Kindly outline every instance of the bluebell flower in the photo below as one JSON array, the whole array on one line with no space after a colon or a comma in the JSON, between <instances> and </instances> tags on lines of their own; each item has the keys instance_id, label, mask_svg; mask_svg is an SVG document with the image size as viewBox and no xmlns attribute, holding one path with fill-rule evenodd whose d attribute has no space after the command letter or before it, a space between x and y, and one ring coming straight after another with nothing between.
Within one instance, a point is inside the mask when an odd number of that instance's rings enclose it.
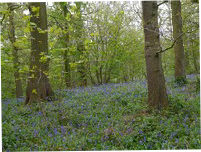
<instances>
[{"instance_id":1,"label":"bluebell flower","mask_svg":"<svg viewBox=\"0 0 201 152\"><path fill-rule=\"evenodd\" d=\"M32 125L32 127L35 127L36 125L35 121Z\"/></svg>"},{"instance_id":2,"label":"bluebell flower","mask_svg":"<svg viewBox=\"0 0 201 152\"><path fill-rule=\"evenodd\" d=\"M61 130L64 135L65 132L65 127L63 126L61 126Z\"/></svg>"},{"instance_id":3,"label":"bluebell flower","mask_svg":"<svg viewBox=\"0 0 201 152\"><path fill-rule=\"evenodd\" d=\"M173 132L172 134L174 137L177 133L178 132Z\"/></svg>"},{"instance_id":4,"label":"bluebell flower","mask_svg":"<svg viewBox=\"0 0 201 152\"><path fill-rule=\"evenodd\" d=\"M161 136L161 132L158 132L157 135L159 138Z\"/></svg>"},{"instance_id":5,"label":"bluebell flower","mask_svg":"<svg viewBox=\"0 0 201 152\"><path fill-rule=\"evenodd\" d=\"M141 144L143 144L143 141L141 140L138 142Z\"/></svg>"},{"instance_id":6,"label":"bluebell flower","mask_svg":"<svg viewBox=\"0 0 201 152\"><path fill-rule=\"evenodd\" d=\"M145 135L144 140L146 143L146 137Z\"/></svg>"},{"instance_id":7,"label":"bluebell flower","mask_svg":"<svg viewBox=\"0 0 201 152\"><path fill-rule=\"evenodd\" d=\"M38 133L38 131L34 130L34 137L36 137Z\"/></svg>"},{"instance_id":8,"label":"bluebell flower","mask_svg":"<svg viewBox=\"0 0 201 152\"><path fill-rule=\"evenodd\" d=\"M179 143L179 139L176 138L175 141L175 143Z\"/></svg>"},{"instance_id":9,"label":"bluebell flower","mask_svg":"<svg viewBox=\"0 0 201 152\"><path fill-rule=\"evenodd\" d=\"M47 145L47 141L45 139L44 141L45 145Z\"/></svg>"},{"instance_id":10,"label":"bluebell flower","mask_svg":"<svg viewBox=\"0 0 201 152\"><path fill-rule=\"evenodd\" d=\"M110 146L106 146L105 149L108 149L109 147Z\"/></svg>"},{"instance_id":11,"label":"bluebell flower","mask_svg":"<svg viewBox=\"0 0 201 152\"><path fill-rule=\"evenodd\" d=\"M143 133L141 129L139 132L141 135Z\"/></svg>"}]
</instances>

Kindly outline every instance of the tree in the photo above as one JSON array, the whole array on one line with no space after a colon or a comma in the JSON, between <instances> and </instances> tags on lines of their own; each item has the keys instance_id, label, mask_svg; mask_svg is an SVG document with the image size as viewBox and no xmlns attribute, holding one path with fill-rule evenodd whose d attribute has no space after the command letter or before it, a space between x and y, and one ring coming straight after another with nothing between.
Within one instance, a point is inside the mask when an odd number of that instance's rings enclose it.
<instances>
[{"instance_id":1,"label":"tree","mask_svg":"<svg viewBox=\"0 0 201 152\"><path fill-rule=\"evenodd\" d=\"M183 39L181 35L183 34L182 29L182 25L181 8L181 2L179 1L171 1L172 15L173 33L173 37L176 41L177 38L177 41L174 46L175 58L175 79L177 83L182 84L186 82L185 67L185 59L184 52Z\"/></svg>"},{"instance_id":2,"label":"tree","mask_svg":"<svg viewBox=\"0 0 201 152\"><path fill-rule=\"evenodd\" d=\"M19 67L18 52L19 49L17 48L15 44L16 42L15 32L14 19L14 14L15 4L13 3L8 3L7 6L8 4L9 14L9 38L11 42L12 46L12 52L14 68L15 71L14 72L15 81L16 85L16 97L18 98L23 96L23 92L22 87L21 79L19 71Z\"/></svg>"},{"instance_id":3,"label":"tree","mask_svg":"<svg viewBox=\"0 0 201 152\"><path fill-rule=\"evenodd\" d=\"M79 63L80 62L78 66L78 71L80 74L80 85L82 86L86 86L87 84L87 78L85 64L83 60L83 54L85 50L85 48L83 38L84 34L83 29L83 25L84 25L82 17L81 7L84 5L83 2L75 2L75 3L77 7L77 11L76 11L78 15L78 19L76 23L77 23L76 30L77 28L77 36L78 40L77 44L77 48L79 56L79 61L80 59Z\"/></svg>"},{"instance_id":4,"label":"tree","mask_svg":"<svg viewBox=\"0 0 201 152\"><path fill-rule=\"evenodd\" d=\"M68 23L66 19L65 21L65 26L64 30L65 28L64 37L65 40L64 45L65 45L64 58L65 73L65 77L66 87L71 87L71 76L70 61L69 52L68 54L69 48L69 38ZM69 11L68 9L68 5L70 5L66 2L61 2L60 4L62 8L65 19L67 18L67 15L71 13Z\"/></svg>"},{"instance_id":5,"label":"tree","mask_svg":"<svg viewBox=\"0 0 201 152\"><path fill-rule=\"evenodd\" d=\"M159 38L158 17L158 9L157 2L155 1L144 1L142 2L143 16L143 20L144 26L143 24L144 29L145 43L145 48L146 68L147 73L148 91L148 101L151 106L156 107L159 109L164 108L168 106L168 97L167 97L165 81L162 66L161 58L161 54L156 52L161 51L161 48Z\"/></svg>"},{"instance_id":6,"label":"tree","mask_svg":"<svg viewBox=\"0 0 201 152\"><path fill-rule=\"evenodd\" d=\"M53 92L49 82L49 80L47 76L48 74L49 65L48 50L48 45L47 24L46 3L44 2L38 2L36 3L29 3L29 9L31 17L30 19L31 31L31 51L30 66L30 70L26 92L26 95L25 104L38 101L47 99L47 97L53 97Z\"/></svg>"}]
</instances>

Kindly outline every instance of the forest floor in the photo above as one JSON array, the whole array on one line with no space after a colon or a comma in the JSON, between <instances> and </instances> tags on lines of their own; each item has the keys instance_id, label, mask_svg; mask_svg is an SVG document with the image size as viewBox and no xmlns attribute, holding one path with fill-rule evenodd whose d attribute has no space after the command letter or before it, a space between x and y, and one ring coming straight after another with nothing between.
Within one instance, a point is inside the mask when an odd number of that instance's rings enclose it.
<instances>
[{"instance_id":1,"label":"forest floor","mask_svg":"<svg viewBox=\"0 0 201 152\"><path fill-rule=\"evenodd\" d=\"M196 75L190 75L186 86L180 87L175 84L172 79L167 79L167 87L169 99L169 108L161 111L151 109L147 104L147 90L145 81L137 81L119 84L110 84L94 87L80 88L61 91L57 92L58 101L54 102L46 102L25 106L23 102L16 102L17 99L2 101L2 142L3 150L8 151L25 151L64 150L130 150L163 149L201 149L200 126L200 94L199 87L196 82Z\"/></svg>"}]
</instances>

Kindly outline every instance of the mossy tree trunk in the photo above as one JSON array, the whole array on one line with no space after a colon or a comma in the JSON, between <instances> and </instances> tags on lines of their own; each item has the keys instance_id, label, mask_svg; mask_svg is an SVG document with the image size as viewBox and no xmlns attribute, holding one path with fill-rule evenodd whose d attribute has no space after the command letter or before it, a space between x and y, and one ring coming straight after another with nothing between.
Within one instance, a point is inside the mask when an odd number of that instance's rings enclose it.
<instances>
[{"instance_id":1,"label":"mossy tree trunk","mask_svg":"<svg viewBox=\"0 0 201 152\"><path fill-rule=\"evenodd\" d=\"M31 47L30 68L30 72L29 74L27 87L26 94L25 104L36 102L42 100L46 100L50 98L48 97L53 97L54 94L50 85L48 77L49 64L48 51L48 41L47 24L46 3L44 2L36 2L32 3L29 3L29 9L31 17L30 19L31 31Z\"/></svg>"},{"instance_id":2,"label":"mossy tree trunk","mask_svg":"<svg viewBox=\"0 0 201 152\"><path fill-rule=\"evenodd\" d=\"M147 73L148 91L148 100L149 104L153 107L157 107L158 109L165 108L168 106L168 97L166 91L165 79L164 76L162 67L161 54L157 53L161 50L159 37L158 16L158 10L157 1L144 1L142 2L143 16L145 43L145 48L146 68Z\"/></svg>"},{"instance_id":3,"label":"mossy tree trunk","mask_svg":"<svg viewBox=\"0 0 201 152\"><path fill-rule=\"evenodd\" d=\"M21 79L19 71L19 65L18 52L19 49L15 46L16 39L15 34L14 17L14 12L15 6L14 8L14 3L8 3L7 6L8 4L9 16L9 38L11 42L12 46L12 52L14 68L14 74L16 86L16 97L18 98L23 96L23 91L22 86Z\"/></svg>"}]
</instances>

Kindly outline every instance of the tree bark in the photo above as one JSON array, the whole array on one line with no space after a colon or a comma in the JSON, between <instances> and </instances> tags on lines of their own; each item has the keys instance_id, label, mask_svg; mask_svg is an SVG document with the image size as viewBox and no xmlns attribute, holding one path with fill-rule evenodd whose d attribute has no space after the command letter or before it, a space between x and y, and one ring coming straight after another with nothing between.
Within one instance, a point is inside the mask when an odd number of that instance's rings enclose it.
<instances>
[{"instance_id":1,"label":"tree bark","mask_svg":"<svg viewBox=\"0 0 201 152\"><path fill-rule=\"evenodd\" d=\"M16 40L15 33L14 18L14 14L13 3L8 3L7 6L8 4L9 12L9 30L10 30L9 34L9 38L11 42L12 46L12 52L14 68L14 74L16 86L16 97L19 98L23 96L23 91L22 86L21 79L19 71L19 64L18 53L18 49L15 45Z\"/></svg>"},{"instance_id":2,"label":"tree bark","mask_svg":"<svg viewBox=\"0 0 201 152\"><path fill-rule=\"evenodd\" d=\"M159 109L168 107L168 97L166 92L166 88L164 76L162 66L161 58L161 54L156 55L156 52L160 51L161 47L160 46L159 35L158 20L158 16L157 1L143 1L142 3L144 28L145 42L145 48L146 68L147 73L148 91L148 102L151 106L156 107Z\"/></svg>"},{"instance_id":3,"label":"tree bark","mask_svg":"<svg viewBox=\"0 0 201 152\"><path fill-rule=\"evenodd\" d=\"M83 37L83 25L82 12L81 10L82 2L75 2L76 6L77 6L78 14L78 23L77 30L78 38L78 42L77 49L79 53L79 59L81 60L80 56L82 56L84 51L85 51L84 43L83 40L82 35ZM86 63L83 62L79 63L78 67L78 71L80 74L80 79L81 77L80 84L82 86L87 86L87 76L86 71L85 64Z\"/></svg>"},{"instance_id":4,"label":"tree bark","mask_svg":"<svg viewBox=\"0 0 201 152\"><path fill-rule=\"evenodd\" d=\"M28 79L28 83L26 93L26 97L25 104L36 102L42 100L46 100L51 98L53 99L54 94L50 85L48 77L47 78L49 67L49 59L45 60L42 60L42 58L46 58L48 54L48 41L47 24L46 3L44 2L38 2L34 3L29 3L29 9L31 16L31 17L30 21L32 26L31 29L31 50L30 67L30 71ZM33 8L37 8L40 10L35 9Z\"/></svg>"},{"instance_id":5,"label":"tree bark","mask_svg":"<svg viewBox=\"0 0 201 152\"><path fill-rule=\"evenodd\" d=\"M175 58L175 80L182 81L186 82L185 67L185 60L184 51L183 40L182 35L177 41L174 46ZM179 1L171 1L172 15L173 33L173 38L175 39L179 38L177 37L182 34L182 25L181 8L181 2Z\"/></svg>"},{"instance_id":6,"label":"tree bark","mask_svg":"<svg viewBox=\"0 0 201 152\"><path fill-rule=\"evenodd\" d=\"M186 41L187 45L187 50L185 52L185 65L186 73L189 73L190 71L190 61L189 63L190 58L189 55L190 57L189 50L191 49L190 46L189 36L187 33L187 43Z\"/></svg>"},{"instance_id":7,"label":"tree bark","mask_svg":"<svg viewBox=\"0 0 201 152\"><path fill-rule=\"evenodd\" d=\"M68 32L64 35L65 39L65 46L66 48L64 54L64 61L65 73L65 77L66 87L71 87L71 75L70 62L70 58L68 54L69 40L69 32L67 31L68 29L68 25L66 21L65 28L65 30ZM67 16L68 11L67 4L63 6L64 17L66 18Z\"/></svg>"}]
</instances>

